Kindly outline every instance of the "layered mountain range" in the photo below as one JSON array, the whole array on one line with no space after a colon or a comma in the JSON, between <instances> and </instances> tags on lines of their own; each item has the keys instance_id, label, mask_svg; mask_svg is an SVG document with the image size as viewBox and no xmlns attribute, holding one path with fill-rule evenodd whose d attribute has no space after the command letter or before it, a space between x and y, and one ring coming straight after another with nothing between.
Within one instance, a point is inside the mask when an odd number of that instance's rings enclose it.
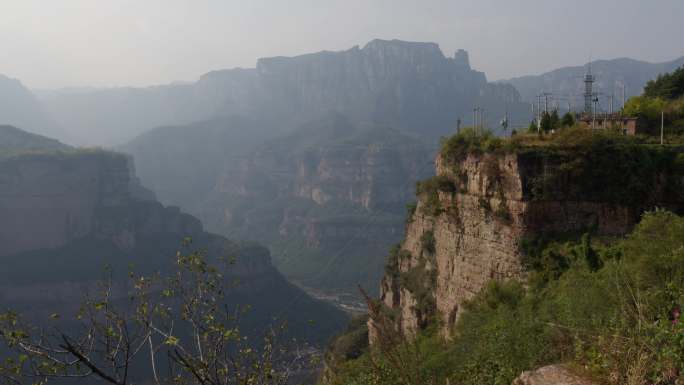
<instances>
[{"instance_id":1,"label":"layered mountain range","mask_svg":"<svg viewBox=\"0 0 684 385\"><path fill-rule=\"evenodd\" d=\"M362 48L356 47L340 52L323 52L293 57L260 58L255 68L222 70L207 73L194 83L141 88L66 90L41 93L41 99L47 110L64 127L69 127L72 136L82 143L119 144L155 126L184 124L224 116L240 115L268 121L274 133L283 133L331 111L342 113L355 123L364 122L380 123L416 132L435 138L455 130L457 119L471 119L473 106L478 105L490 111L491 123L504 116L504 110L526 112L527 108L519 103L519 95L512 86L488 83L484 74L471 69L466 51L459 51L452 57L446 57L435 43L374 40Z\"/></svg>"},{"instance_id":2,"label":"layered mountain range","mask_svg":"<svg viewBox=\"0 0 684 385\"><path fill-rule=\"evenodd\" d=\"M404 206L413 200L414 182L433 173L430 163L439 137L454 132L460 118L461 126L471 125L474 106L484 108L488 127L496 129L507 111L513 127L526 126L531 118L528 104L540 90L560 95L578 93L585 67L569 67L538 76L518 78L496 83L488 82L484 74L471 68L467 52L461 50L447 57L436 44L377 39L363 46L343 51L258 59L255 68L212 71L195 82L142 88L70 89L36 92L36 98L17 81L0 81L0 94L5 92L17 106L0 111L0 123L34 119L26 125L36 132L48 132L72 142L105 145L126 143L116 148L133 156L142 184L154 191L160 203L178 206L200 218L210 230L239 239L257 240L271 248L276 265L291 278L313 287L351 287L360 282L375 288L387 247L402 238ZM591 63L601 91L627 83L628 95L639 92L646 81L682 63L684 59L658 64L619 59Z\"/></svg>"}]
</instances>

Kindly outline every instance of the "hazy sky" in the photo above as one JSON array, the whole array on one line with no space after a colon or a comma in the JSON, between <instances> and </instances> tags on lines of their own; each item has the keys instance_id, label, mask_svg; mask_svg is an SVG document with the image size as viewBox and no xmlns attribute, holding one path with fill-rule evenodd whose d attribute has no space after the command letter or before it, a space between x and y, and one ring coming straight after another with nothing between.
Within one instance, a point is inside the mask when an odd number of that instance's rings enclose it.
<instances>
[{"instance_id":1,"label":"hazy sky","mask_svg":"<svg viewBox=\"0 0 684 385\"><path fill-rule=\"evenodd\" d=\"M473 67L486 72L489 80L543 72L560 66L582 64L592 55L596 58L630 57L652 61L665 61L684 55L684 0L411 0L0 0L0 73L18 78L30 87L149 85L181 80L194 80L210 70L235 67L253 67L258 57L307 53L323 50L343 50L379 38L437 42L448 56L458 47L469 50Z\"/></svg>"}]
</instances>

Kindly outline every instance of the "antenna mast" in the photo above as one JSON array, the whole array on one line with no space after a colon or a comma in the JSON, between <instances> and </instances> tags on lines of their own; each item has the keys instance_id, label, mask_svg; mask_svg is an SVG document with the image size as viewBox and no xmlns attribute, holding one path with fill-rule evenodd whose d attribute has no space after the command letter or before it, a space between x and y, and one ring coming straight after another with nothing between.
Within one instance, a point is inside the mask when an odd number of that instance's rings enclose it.
<instances>
[{"instance_id":1,"label":"antenna mast","mask_svg":"<svg viewBox=\"0 0 684 385\"><path fill-rule=\"evenodd\" d=\"M593 83L595 82L595 78L591 72L591 60L588 65L588 69L587 73L584 78L585 88L584 98L585 100L584 112L588 114L592 114Z\"/></svg>"}]
</instances>

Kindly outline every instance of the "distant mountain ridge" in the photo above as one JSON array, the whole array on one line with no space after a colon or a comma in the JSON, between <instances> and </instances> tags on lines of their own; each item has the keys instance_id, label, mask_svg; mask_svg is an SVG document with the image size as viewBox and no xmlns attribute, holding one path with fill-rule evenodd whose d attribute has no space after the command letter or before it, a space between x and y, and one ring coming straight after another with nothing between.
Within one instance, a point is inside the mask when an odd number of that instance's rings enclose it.
<instances>
[{"instance_id":1,"label":"distant mountain ridge","mask_svg":"<svg viewBox=\"0 0 684 385\"><path fill-rule=\"evenodd\" d=\"M668 73L684 65L684 56L674 60L660 63L653 63L627 58L620 58L609 60L599 60L591 62L591 70L596 79L595 87L597 91L607 95L614 95L615 106L621 106L622 86L625 85L626 97L640 95L646 83L650 80L654 79L660 74ZM513 85L519 92L523 100L530 102L536 102L536 96L542 92L547 92L564 96L573 95L575 106L580 107L577 103L581 102L581 96L584 91L583 78L587 71L589 63L582 66L573 66L560 68L543 74L518 77L499 81L500 83Z\"/></svg>"},{"instance_id":2,"label":"distant mountain ridge","mask_svg":"<svg viewBox=\"0 0 684 385\"><path fill-rule=\"evenodd\" d=\"M0 125L0 151L44 151L67 150L71 148L71 147L54 139L39 135L30 133L9 125Z\"/></svg>"},{"instance_id":3,"label":"distant mountain ridge","mask_svg":"<svg viewBox=\"0 0 684 385\"><path fill-rule=\"evenodd\" d=\"M363 122L380 123L437 138L454 130L459 117L464 122L471 116L473 105L480 105L489 111L492 122L503 116L506 108L513 112L526 106L519 103L519 95L512 86L488 83L484 74L471 69L466 51L459 51L452 57L446 57L437 44L374 39L362 48L357 46L345 51L333 52L327 51L292 57L259 58L255 68L222 70L206 73L195 83L136 88L41 92L41 99L47 109L63 127L68 127L73 135L85 143L120 144L153 127L184 124L221 117L238 115L270 121L273 131L284 133L328 112L339 112L356 123Z\"/></svg>"},{"instance_id":4,"label":"distant mountain ridge","mask_svg":"<svg viewBox=\"0 0 684 385\"><path fill-rule=\"evenodd\" d=\"M56 124L50 117L41 103L30 90L25 87L20 81L0 74L0 125L8 125L20 127L34 133L48 135L61 134Z\"/></svg>"}]
</instances>

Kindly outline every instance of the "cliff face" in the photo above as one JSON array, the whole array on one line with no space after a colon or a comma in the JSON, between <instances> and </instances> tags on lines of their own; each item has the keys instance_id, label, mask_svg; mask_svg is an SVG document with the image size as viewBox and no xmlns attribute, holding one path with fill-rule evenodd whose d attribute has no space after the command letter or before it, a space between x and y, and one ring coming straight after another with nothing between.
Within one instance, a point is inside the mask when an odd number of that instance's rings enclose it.
<instances>
[{"instance_id":1,"label":"cliff face","mask_svg":"<svg viewBox=\"0 0 684 385\"><path fill-rule=\"evenodd\" d=\"M543 151L522 151L507 153L470 152L459 159L449 161L438 155L436 163L437 178L423 182L417 207L407 226L406 236L399 249L392 252L381 285L381 302L396 314L397 327L409 336L426 327L432 316L442 320L445 335L458 318L463 303L474 296L492 280L525 279L524 242L546 234L574 234L590 231L597 235L612 236L625 234L636 224L644 210L659 206L681 212L682 193L670 188L680 182L668 180L664 171L651 176L654 181L639 202L626 203L601 192L609 189L613 181L608 178L592 181L590 186L568 169L568 160L577 162L577 158L545 156ZM637 188L626 184L618 188L638 196ZM375 334L372 320L369 324L372 341ZM629 172L622 176L630 180ZM607 166L597 163L596 168Z\"/></svg>"},{"instance_id":2,"label":"cliff face","mask_svg":"<svg viewBox=\"0 0 684 385\"><path fill-rule=\"evenodd\" d=\"M156 201L152 193L142 187L135 176L131 160L125 155L98 150L71 150L16 154L0 158L0 256L3 267L0 271L0 305L19 309L44 320L54 310L64 313L75 312L86 293L95 289L107 265L112 272L115 285L125 281L124 274L131 268L138 274L167 273L173 269L177 252L207 251L207 259L236 258L224 273L227 278L239 280L240 284L227 295L228 306L251 305L256 309L245 317L245 329L258 330L267 326L274 315L281 316L293 325L292 334L314 342L322 342L344 324L345 316L341 311L312 299L291 284L272 266L268 249L255 244L238 243L204 231L200 221L174 207L165 207ZM188 236L193 243L185 248L179 245ZM313 318L320 320L318 326L311 327L308 323Z\"/></svg>"},{"instance_id":3,"label":"cliff face","mask_svg":"<svg viewBox=\"0 0 684 385\"><path fill-rule=\"evenodd\" d=\"M428 175L431 168L429 149L415 139L399 131L382 127L357 127L338 115L304 127L291 136L268 142L248 157L228 165L200 215L209 228L235 237L253 239L269 245L274 253L276 262L287 274L296 279L309 280L317 276L314 286L325 281L329 285L353 286L360 279L365 283L379 279L382 258L388 246L400 239L403 233L405 206L413 197L415 181ZM332 260L335 266L320 271Z\"/></svg>"},{"instance_id":4,"label":"cliff face","mask_svg":"<svg viewBox=\"0 0 684 385\"><path fill-rule=\"evenodd\" d=\"M0 256L38 249L62 247L70 242L89 235L112 240L123 249L132 249L136 242L136 235L148 233L196 233L202 229L198 220L180 213L177 209L165 208L152 200L154 195L140 186L129 165L130 160L122 155L96 151L75 151L55 154L31 154L14 156L0 161L0 241L4 246L0 252Z\"/></svg>"},{"instance_id":5,"label":"cliff face","mask_svg":"<svg viewBox=\"0 0 684 385\"><path fill-rule=\"evenodd\" d=\"M481 105L494 120L503 117L506 107L511 114L528 114L528 105L521 103L514 88L502 93L490 88L484 74L470 68L467 53L460 51L453 56L445 56L435 43L375 40L361 48L356 47L340 52L322 52L292 57L259 58L255 68L222 70L205 74L197 82L140 89L132 88L54 92L42 95L42 101L61 124L72 129L74 135L81 143L118 144L152 127L173 124L185 124L221 116L237 115L269 121L274 132L284 133L331 110L349 116L352 121L380 123L438 138L454 128L459 117L465 122L472 114L472 105Z\"/></svg>"}]
</instances>

